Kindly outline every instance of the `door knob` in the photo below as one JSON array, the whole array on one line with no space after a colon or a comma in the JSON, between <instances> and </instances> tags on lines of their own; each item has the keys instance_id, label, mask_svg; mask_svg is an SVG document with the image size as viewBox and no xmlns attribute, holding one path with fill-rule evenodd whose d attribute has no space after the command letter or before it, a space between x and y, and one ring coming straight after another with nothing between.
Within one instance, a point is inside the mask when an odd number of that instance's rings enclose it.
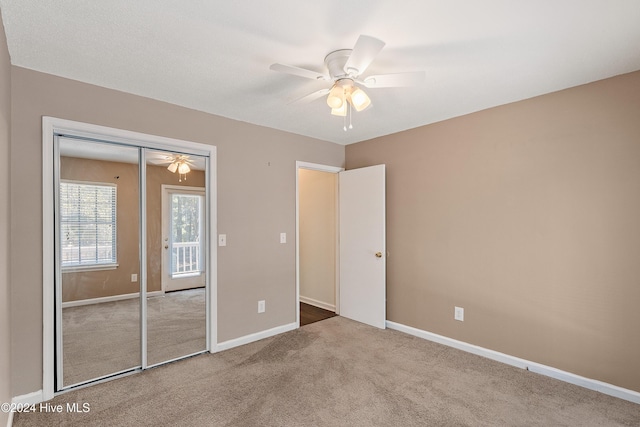
<instances>
[{"instance_id":1,"label":"door knob","mask_svg":"<svg viewBox=\"0 0 640 427\"><path fill-rule=\"evenodd\" d=\"M168 249L168 245L165 245L164 248L167 249Z\"/></svg>"},{"instance_id":2,"label":"door knob","mask_svg":"<svg viewBox=\"0 0 640 427\"><path fill-rule=\"evenodd\" d=\"M374 255L379 258L383 257L382 256L382 253L380 252L378 252Z\"/></svg>"}]
</instances>

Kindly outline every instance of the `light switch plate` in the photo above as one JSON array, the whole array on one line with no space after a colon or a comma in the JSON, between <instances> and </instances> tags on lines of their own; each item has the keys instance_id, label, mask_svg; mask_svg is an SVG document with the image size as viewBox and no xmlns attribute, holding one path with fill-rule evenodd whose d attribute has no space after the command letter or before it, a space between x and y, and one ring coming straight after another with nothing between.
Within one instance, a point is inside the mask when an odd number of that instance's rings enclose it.
<instances>
[{"instance_id":1,"label":"light switch plate","mask_svg":"<svg viewBox=\"0 0 640 427\"><path fill-rule=\"evenodd\" d=\"M280 243L286 243L286 233L282 232L284 233L280 233Z\"/></svg>"},{"instance_id":2,"label":"light switch plate","mask_svg":"<svg viewBox=\"0 0 640 427\"><path fill-rule=\"evenodd\" d=\"M227 240L226 234L219 234L218 245L221 246L226 246Z\"/></svg>"}]
</instances>

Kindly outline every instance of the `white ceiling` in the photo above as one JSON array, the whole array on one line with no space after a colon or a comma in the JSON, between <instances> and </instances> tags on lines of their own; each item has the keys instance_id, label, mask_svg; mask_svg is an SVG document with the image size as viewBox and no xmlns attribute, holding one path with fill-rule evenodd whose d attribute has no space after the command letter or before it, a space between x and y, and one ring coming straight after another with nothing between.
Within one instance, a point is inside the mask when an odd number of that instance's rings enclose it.
<instances>
[{"instance_id":1,"label":"white ceiling","mask_svg":"<svg viewBox=\"0 0 640 427\"><path fill-rule=\"evenodd\" d=\"M224 1L198 0L0 0L12 64L19 66L148 97L239 120L343 144L349 144L640 69L640 0L482 0L420 1L325 0L321 2L294 0L246 0ZM376 37L388 43L364 75L424 70L427 80L417 88L367 89L374 106L353 116L354 129L344 133L342 119L331 115L323 98L305 105L289 105L291 101L325 87L327 83L269 71L270 64L277 62L324 72L323 59L330 51L353 47L360 33Z\"/></svg>"}]
</instances>

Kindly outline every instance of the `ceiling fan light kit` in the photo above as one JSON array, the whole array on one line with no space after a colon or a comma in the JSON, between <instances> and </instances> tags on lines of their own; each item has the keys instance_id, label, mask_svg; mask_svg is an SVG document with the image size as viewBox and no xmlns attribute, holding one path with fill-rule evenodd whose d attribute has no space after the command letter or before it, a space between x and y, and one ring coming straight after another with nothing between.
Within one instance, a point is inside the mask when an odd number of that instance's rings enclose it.
<instances>
[{"instance_id":1,"label":"ceiling fan light kit","mask_svg":"<svg viewBox=\"0 0 640 427\"><path fill-rule=\"evenodd\" d=\"M179 155L169 159L171 162L167 168L169 172L174 173L178 172L179 176L179 182L182 182L183 178L186 182L186 174L191 171L189 164L190 161L188 157L183 155Z\"/></svg>"},{"instance_id":2,"label":"ceiling fan light kit","mask_svg":"<svg viewBox=\"0 0 640 427\"><path fill-rule=\"evenodd\" d=\"M312 101L328 94L326 101L331 110L332 115L345 117L345 123L344 130L347 131L346 122L347 110L351 111L351 107L355 108L358 113L371 105L371 100L362 88L356 86L359 84L368 88L387 87L406 87L418 84L424 79L424 71L370 76L361 80L361 76L386 43L371 36L361 35L358 39L353 49L342 49L334 51L325 56L324 62L329 75L324 74L292 66L280 64L271 64L271 70L316 80L334 81L330 90L325 89L317 91L302 98L298 101ZM353 126L349 124L349 130Z\"/></svg>"},{"instance_id":3,"label":"ceiling fan light kit","mask_svg":"<svg viewBox=\"0 0 640 427\"><path fill-rule=\"evenodd\" d=\"M346 102L352 105L358 112L367 108L371 103L371 101L367 94L360 88L355 85L353 80L349 78L344 78L337 81L332 88L327 98L327 104L332 110L332 114L337 115L344 115L342 112L346 113ZM337 114L337 111L342 113Z\"/></svg>"}]
</instances>

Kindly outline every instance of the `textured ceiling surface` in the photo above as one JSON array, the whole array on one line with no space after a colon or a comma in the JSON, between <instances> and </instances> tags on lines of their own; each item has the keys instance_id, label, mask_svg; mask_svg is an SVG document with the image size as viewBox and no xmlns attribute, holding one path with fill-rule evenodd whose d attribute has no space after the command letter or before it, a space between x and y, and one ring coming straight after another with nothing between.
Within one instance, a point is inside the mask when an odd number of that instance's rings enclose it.
<instances>
[{"instance_id":1,"label":"textured ceiling surface","mask_svg":"<svg viewBox=\"0 0 640 427\"><path fill-rule=\"evenodd\" d=\"M236 1L122 0L0 0L11 60L14 65L156 99L242 121L343 144L357 142L640 69L640 0L483 0L421 1L329 0L314 2L295 0ZM386 45L363 75L425 70L427 79L418 87L366 89L373 106L352 116L353 130L343 131L343 118L332 116L323 98L307 104L290 104L297 99L330 84L270 71L271 63L282 63L325 73L323 58L334 50L352 48L361 33L386 41Z\"/></svg>"}]
</instances>

